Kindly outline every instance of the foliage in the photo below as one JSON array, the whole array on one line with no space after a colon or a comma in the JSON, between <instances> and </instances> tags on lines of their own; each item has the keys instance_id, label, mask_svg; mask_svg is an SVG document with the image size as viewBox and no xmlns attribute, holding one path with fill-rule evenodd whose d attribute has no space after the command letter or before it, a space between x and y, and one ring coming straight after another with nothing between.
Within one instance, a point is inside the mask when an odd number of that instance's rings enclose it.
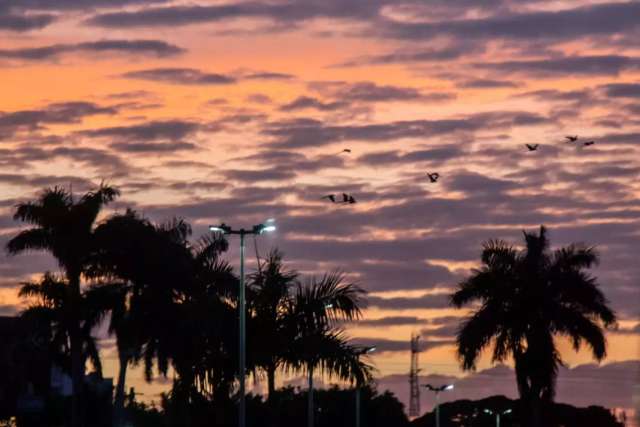
<instances>
[{"instance_id":1,"label":"foliage","mask_svg":"<svg viewBox=\"0 0 640 427\"><path fill-rule=\"evenodd\" d=\"M457 351L464 369L474 369L481 352L493 343L493 362L500 362L511 356L515 362L516 375L520 396L531 404L532 425L538 425L536 402L553 400L558 366L563 362L554 341L555 334L569 338L577 351L583 343L589 346L595 359L600 360L606 356L606 342L603 328L615 326L616 318L594 277L585 272L599 261L595 248L575 244L551 251L546 229L542 226L538 234L524 232L526 248L519 250L500 240L493 240L484 244L481 259L483 265L459 285L458 289L451 297L452 304L458 308L472 303L477 307L461 326L457 338Z\"/></svg>"}]
</instances>

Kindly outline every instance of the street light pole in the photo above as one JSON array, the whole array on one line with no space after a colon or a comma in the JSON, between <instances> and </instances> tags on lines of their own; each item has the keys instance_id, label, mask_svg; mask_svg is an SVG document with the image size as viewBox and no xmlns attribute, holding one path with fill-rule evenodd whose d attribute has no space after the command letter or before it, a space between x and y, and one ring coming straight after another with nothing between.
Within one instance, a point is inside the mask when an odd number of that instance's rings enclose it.
<instances>
[{"instance_id":1,"label":"street light pole","mask_svg":"<svg viewBox=\"0 0 640 427\"><path fill-rule=\"evenodd\" d=\"M239 392L238 417L238 423L239 427L246 427L246 391L245 387L246 367L246 304L245 281L244 267L245 249L245 236L248 234L254 235L274 231L276 228L271 219L262 224L255 225L249 230L243 228L235 230L224 223L218 226L209 226L211 232L220 232L224 234L237 234L240 238L240 278L238 300L239 322Z\"/></svg>"},{"instance_id":2,"label":"street light pole","mask_svg":"<svg viewBox=\"0 0 640 427\"><path fill-rule=\"evenodd\" d=\"M361 427L361 385L358 380L355 385L355 427ZM372 353L376 350L376 346L372 346L370 347L365 347L361 349L357 352L358 357L363 355Z\"/></svg>"},{"instance_id":3,"label":"street light pole","mask_svg":"<svg viewBox=\"0 0 640 427\"><path fill-rule=\"evenodd\" d=\"M435 410L436 412L436 427L440 427L440 411L439 396L440 392L438 391L435 392L436 406Z\"/></svg>"},{"instance_id":4,"label":"street light pole","mask_svg":"<svg viewBox=\"0 0 640 427\"><path fill-rule=\"evenodd\" d=\"M360 427L361 420L360 419L361 415L361 411L360 407L361 405L360 386L358 385L356 386L355 395L355 404L356 408L355 417L355 425L356 427Z\"/></svg>"},{"instance_id":5,"label":"street light pole","mask_svg":"<svg viewBox=\"0 0 640 427\"><path fill-rule=\"evenodd\" d=\"M245 379L246 371L246 306L245 285L244 264L245 242L245 229L240 229L240 277L239 300L239 362L240 382L239 393L240 391L239 412L239 427L246 427Z\"/></svg>"},{"instance_id":6,"label":"street light pole","mask_svg":"<svg viewBox=\"0 0 640 427\"><path fill-rule=\"evenodd\" d=\"M429 384L422 386L429 390L434 392L436 401L435 409L436 423L436 427L440 427L440 411L439 396L442 391L448 391L453 389L455 385L451 384L438 386L434 386Z\"/></svg>"}]
</instances>

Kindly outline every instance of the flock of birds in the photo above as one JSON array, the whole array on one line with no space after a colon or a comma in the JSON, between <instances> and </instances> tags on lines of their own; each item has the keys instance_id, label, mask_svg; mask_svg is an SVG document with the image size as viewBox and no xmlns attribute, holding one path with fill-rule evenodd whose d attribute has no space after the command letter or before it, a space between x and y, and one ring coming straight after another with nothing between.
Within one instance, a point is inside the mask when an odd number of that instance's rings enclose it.
<instances>
[{"instance_id":1,"label":"flock of birds","mask_svg":"<svg viewBox=\"0 0 640 427\"><path fill-rule=\"evenodd\" d=\"M345 193L340 194L331 194L325 195L320 199L326 199L335 204L353 204L357 202L355 198L352 195ZM578 135L569 135L565 137L567 143L577 143L585 147L596 144L594 140L584 141L584 142L580 140ZM440 174L436 172L427 172L427 177L432 184L437 183L440 176ZM541 144L524 144L529 151L537 151ZM344 153L348 154L352 153L352 149L346 148L341 151L340 155Z\"/></svg>"},{"instance_id":2,"label":"flock of birds","mask_svg":"<svg viewBox=\"0 0 640 427\"><path fill-rule=\"evenodd\" d=\"M565 136L566 142L569 143L575 143L579 141L579 137L576 135L574 136ZM525 144L525 145L529 151L535 151L539 148L540 144ZM583 146L590 146L595 144L595 141L591 140L592 141L587 141L581 142L579 143Z\"/></svg>"}]
</instances>

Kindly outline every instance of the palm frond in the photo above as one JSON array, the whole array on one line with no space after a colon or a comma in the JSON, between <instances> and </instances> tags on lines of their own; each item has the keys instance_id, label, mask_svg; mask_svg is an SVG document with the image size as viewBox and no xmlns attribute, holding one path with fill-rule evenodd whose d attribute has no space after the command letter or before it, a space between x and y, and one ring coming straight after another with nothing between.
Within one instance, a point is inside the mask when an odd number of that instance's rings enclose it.
<instances>
[{"instance_id":1,"label":"palm frond","mask_svg":"<svg viewBox=\"0 0 640 427\"><path fill-rule=\"evenodd\" d=\"M53 242L51 234L48 230L40 228L32 228L20 232L7 243L6 248L7 252L11 255L15 255L24 252L33 251L48 250L52 249Z\"/></svg>"}]
</instances>

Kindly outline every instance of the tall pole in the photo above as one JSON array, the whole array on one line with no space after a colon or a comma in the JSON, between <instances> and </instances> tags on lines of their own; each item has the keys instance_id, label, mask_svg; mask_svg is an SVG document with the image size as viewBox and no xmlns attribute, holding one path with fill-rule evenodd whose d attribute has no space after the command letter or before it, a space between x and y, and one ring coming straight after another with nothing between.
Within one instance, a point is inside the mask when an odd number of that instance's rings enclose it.
<instances>
[{"instance_id":1,"label":"tall pole","mask_svg":"<svg viewBox=\"0 0 640 427\"><path fill-rule=\"evenodd\" d=\"M314 412L313 389L313 368L310 363L308 370L308 416L307 427L314 427Z\"/></svg>"},{"instance_id":2,"label":"tall pole","mask_svg":"<svg viewBox=\"0 0 640 427\"><path fill-rule=\"evenodd\" d=\"M355 416L355 427L360 427L360 423L361 409L360 410L361 402L360 389L359 385L356 385L355 394L355 405L356 409Z\"/></svg>"},{"instance_id":3,"label":"tall pole","mask_svg":"<svg viewBox=\"0 0 640 427\"><path fill-rule=\"evenodd\" d=\"M435 392L436 404L436 427L440 427L440 414L439 395L439 391L437 391Z\"/></svg>"},{"instance_id":4,"label":"tall pole","mask_svg":"<svg viewBox=\"0 0 640 427\"><path fill-rule=\"evenodd\" d=\"M240 384L239 419L239 427L246 427L245 377L246 353L246 311L245 288L244 262L245 246L245 231L243 228L240 232L240 276L239 303L239 380Z\"/></svg>"},{"instance_id":5,"label":"tall pole","mask_svg":"<svg viewBox=\"0 0 640 427\"><path fill-rule=\"evenodd\" d=\"M501 415L499 412L496 417L496 427L500 427L500 419Z\"/></svg>"}]
</instances>

